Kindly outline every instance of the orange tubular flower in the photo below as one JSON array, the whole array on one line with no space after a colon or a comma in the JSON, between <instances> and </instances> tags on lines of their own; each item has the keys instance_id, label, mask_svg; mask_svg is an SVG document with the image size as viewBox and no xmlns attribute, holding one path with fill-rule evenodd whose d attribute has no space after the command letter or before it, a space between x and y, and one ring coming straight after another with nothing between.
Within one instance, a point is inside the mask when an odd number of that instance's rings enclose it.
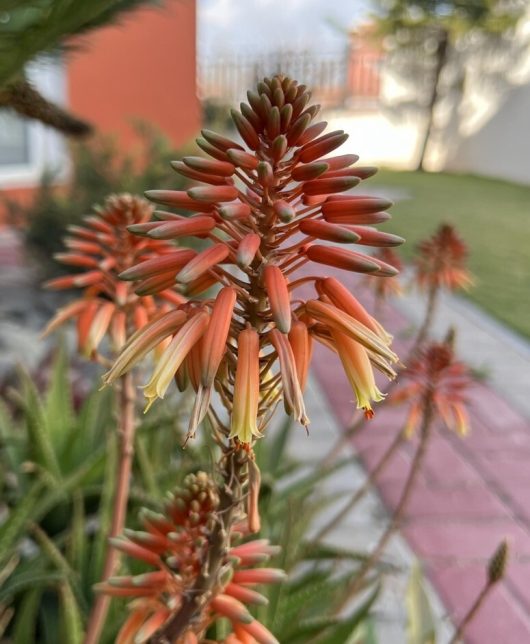
<instances>
[{"instance_id":1,"label":"orange tubular flower","mask_svg":"<svg viewBox=\"0 0 530 644\"><path fill-rule=\"evenodd\" d=\"M456 360L452 348L449 343L434 343L421 350L401 376L403 383L395 391L392 396L393 402L406 402L410 404L410 409L405 431L410 437L416 431L426 399L430 395L435 412L448 428L455 431L461 436L466 436L469 431L469 423L466 408L467 404L466 393L472 383L468 368L462 363Z\"/></svg>"},{"instance_id":2,"label":"orange tubular flower","mask_svg":"<svg viewBox=\"0 0 530 644\"><path fill-rule=\"evenodd\" d=\"M247 327L238 337L238 358L234 389L232 417L230 437L237 437L242 443L250 443L253 437L262 435L257 426L257 422L260 388L259 375L259 334L253 329Z\"/></svg>"},{"instance_id":3,"label":"orange tubular flower","mask_svg":"<svg viewBox=\"0 0 530 644\"><path fill-rule=\"evenodd\" d=\"M148 571L135 576L114 577L96 586L96 590L114 597L130 598L130 614L117 636L117 644L140 644L147 641L178 609L187 593L192 591L206 559L209 536L215 523L219 500L216 485L203 471L186 476L183 489L175 491L161 515L145 510L141 516L143 531L126 530L125 536L112 539L113 546L128 556L149 567ZM267 605L267 599L254 588L259 585L277 583L285 580L285 573L278 569L259 567L279 552L279 547L271 546L265 538L232 545L225 555L220 574L212 588L212 592L197 618L192 621L182 638L182 642L200 642L208 627L218 619L225 618L231 623L233 642L258 642L264 644L277 644L276 638L250 614L247 605ZM241 534L241 524L237 524L237 533Z\"/></svg>"},{"instance_id":4,"label":"orange tubular flower","mask_svg":"<svg viewBox=\"0 0 530 644\"><path fill-rule=\"evenodd\" d=\"M468 253L468 247L455 231L454 227L448 224L442 224L433 236L418 245L419 254L415 261L416 273L416 280L420 289L427 290L434 288L445 288L450 290L465 289L473 284L473 280L466 266Z\"/></svg>"},{"instance_id":5,"label":"orange tubular flower","mask_svg":"<svg viewBox=\"0 0 530 644\"><path fill-rule=\"evenodd\" d=\"M134 292L133 287L119 279L119 273L130 279L136 279L163 275L169 270L174 270L189 261L195 253L188 250L178 250L166 242L141 238L127 230L127 226L144 225L152 216L153 208L146 200L126 194L110 196L102 206L95 209L96 215L84 217L84 226L69 226L71 237L66 238L64 243L70 252L57 254L55 258L61 263L90 271L53 279L47 283L48 288L59 289L84 288L83 297L62 308L49 323L43 333L48 334L69 320L77 320L79 351L88 357L96 357L103 338L108 334L115 352L123 348L128 332L127 319L138 329L142 329L147 321L161 311L168 310L169 304L179 304L185 301L183 297L170 289L174 281L165 283L159 282L155 290L163 308L157 308L152 297L143 297Z\"/></svg>"},{"instance_id":6,"label":"orange tubular flower","mask_svg":"<svg viewBox=\"0 0 530 644\"><path fill-rule=\"evenodd\" d=\"M351 351L353 356L344 358L349 377L362 403L369 410L369 398L377 400L380 396L366 371L373 366L392 378L397 357L390 349L390 338L352 297L326 290L321 275L311 275L306 265L327 266L374 275L380 279L397 274L395 268L381 258L345 248L345 243L378 248L398 245L402 238L376 230L372 226L390 220L388 200L349 192L376 171L372 168L354 167L359 157L352 154L332 155L348 136L341 130L325 134L326 122L315 121L319 108L308 104L310 95L306 87L280 75L259 83L256 92L250 91L240 111L231 114L242 141L235 141L205 129L197 142L208 157L188 157L172 165L176 171L201 183L187 191L153 190L146 195L158 204L190 211L188 216L156 211L156 221L131 228L146 239L178 239L184 230L210 242L199 254L160 255L160 264L145 262L124 272L123 278L141 280L138 290L152 295L178 281L177 289L191 300L179 307L189 321L198 308L210 315L207 329L197 342L198 354L192 349L176 373L181 387L188 376L197 394L190 434L209 410L211 390L215 389L233 417L221 430L226 435L248 444L261 434L276 405L284 398L286 409L303 423L307 422L300 393L307 377L313 338L336 351L338 336L342 355ZM150 343L139 339L128 346L107 378L107 382L134 365ZM216 318L216 297L196 298L213 286L231 289L231 303ZM317 298L306 302L293 293L300 283L313 282ZM363 346L354 350L343 336ZM208 378L196 374L205 370L209 355ZM145 334L159 335L151 327ZM304 267L299 279L294 273ZM199 366L196 357L204 355Z\"/></svg>"}]
</instances>

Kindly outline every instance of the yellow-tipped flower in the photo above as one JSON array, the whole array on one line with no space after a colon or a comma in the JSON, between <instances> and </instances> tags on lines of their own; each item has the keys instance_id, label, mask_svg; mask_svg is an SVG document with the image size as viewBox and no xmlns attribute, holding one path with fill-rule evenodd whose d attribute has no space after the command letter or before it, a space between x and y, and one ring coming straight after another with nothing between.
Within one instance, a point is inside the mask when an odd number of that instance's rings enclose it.
<instances>
[{"instance_id":1,"label":"yellow-tipped flower","mask_svg":"<svg viewBox=\"0 0 530 644\"><path fill-rule=\"evenodd\" d=\"M208 324L208 315L204 310L196 314L182 326L173 338L156 366L151 378L147 384L143 387L145 395L148 401L145 411L147 411L157 398L163 398L178 369L191 349L198 341L204 333Z\"/></svg>"},{"instance_id":2,"label":"yellow-tipped flower","mask_svg":"<svg viewBox=\"0 0 530 644\"><path fill-rule=\"evenodd\" d=\"M139 281L135 291L145 296L165 292L172 284L189 302L176 304L189 321L199 309L210 315L205 333L187 348L184 361L163 358L173 345L172 335L146 326L149 341L126 346L123 355L106 377L109 382L128 369L151 348L154 334L165 343L157 369L145 390L151 401L164 390L177 361L176 379L180 389L190 382L196 396L189 426L191 436L211 408L214 389L232 417L226 425L216 420L222 435L251 444L261 433L282 397L286 411L305 426L308 422L301 393L307 380L313 339L338 352L337 337L350 338L339 342L342 354L355 354L355 359L343 358L362 408L381 396L373 384L373 368L392 378L397 357L390 347L391 337L338 280L320 273L327 266L373 275L382 280L398 272L390 263L363 252L365 246L382 249L402 243L401 238L374 228L392 219L386 211L392 204L388 200L357 193L358 188L376 169L356 166L358 156L333 153L348 137L342 130L325 134L326 122L317 120L319 106L309 105L310 94L306 87L281 75L258 83L257 93L248 93L250 104L242 104L240 112L232 111L233 122L242 140L238 142L205 129L197 142L207 157L187 157L171 165L177 172L202 184L185 191L156 190L145 193L153 201L181 212L155 211L155 221L133 222L128 231L137 233L141 242L162 244L190 233L202 240L200 252L181 248L161 251L158 260L148 257L122 271L123 279ZM301 297L296 289L310 283L313 295ZM311 264L319 269L316 276L305 270ZM96 268L88 263L88 281ZM92 237L82 239L83 244L94 244ZM304 273L298 277L294 274L304 266Z\"/></svg>"},{"instance_id":3,"label":"yellow-tipped flower","mask_svg":"<svg viewBox=\"0 0 530 644\"><path fill-rule=\"evenodd\" d=\"M364 410L366 418L371 418L373 414L371 403L380 401L385 397L378 389L375 383L374 374L370 362L369 355L365 348L357 342L345 335L332 329L331 332L337 351L348 379L355 393L357 402L357 408Z\"/></svg>"},{"instance_id":4,"label":"yellow-tipped flower","mask_svg":"<svg viewBox=\"0 0 530 644\"><path fill-rule=\"evenodd\" d=\"M235 379L230 438L236 437L243 443L250 443L253 438L262 435L257 426L260 386L259 349L259 335L253 328L247 328L241 332L238 338L237 366Z\"/></svg>"}]
</instances>

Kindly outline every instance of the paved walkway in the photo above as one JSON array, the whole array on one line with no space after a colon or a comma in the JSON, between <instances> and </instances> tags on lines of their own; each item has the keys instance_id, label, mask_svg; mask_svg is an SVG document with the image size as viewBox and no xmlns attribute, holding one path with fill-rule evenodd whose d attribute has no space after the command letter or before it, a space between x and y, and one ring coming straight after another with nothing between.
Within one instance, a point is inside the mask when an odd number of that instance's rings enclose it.
<instances>
[{"instance_id":1,"label":"paved walkway","mask_svg":"<svg viewBox=\"0 0 530 644\"><path fill-rule=\"evenodd\" d=\"M458 619L471 603L484 582L486 562L504 536L511 540L512 558L506 579L494 590L488 602L468 631L468 644L515 644L530 642L530 436L529 360L528 345L461 300L445 297L436 329L443 335L451 322L459 328L458 352L475 366L489 370L489 383L478 385L471 394L473 430L470 437L463 441L441 429L431 442L424 469L411 501L402 534L423 564L447 611L431 592L436 615ZM39 346L38 331L51 312L38 302L38 292L24 267L20 246L10 232L0 234L0 333L1 361L23 356L34 360ZM293 449L309 461L320 459L342 427L349 426L353 416L352 393L334 356L320 346L315 350L314 373L319 385L313 384L308 398L313 422L310 437L296 436ZM399 644L405 642L404 587L413 554L399 534L393 540L388 551L392 561L401 565L402 572L390 580L378 608L378 632L381 643ZM363 549L373 546L385 522L384 508L373 492L347 518L343 528L333 532L330 538L337 544ZM365 468L372 468L403 423L403 410L382 407L367 429L351 441ZM394 508L416 444L412 442L401 447L378 483L379 492L388 510ZM406 332L418 319L421 302L409 295L388 310L385 326L397 336L396 345L401 356L406 354ZM328 483L339 500L364 481L364 468L354 465ZM441 617L438 642L447 643L451 628ZM30 321L22 304L28 297L35 299ZM357 287L356 277L340 273L354 291Z\"/></svg>"},{"instance_id":2,"label":"paved walkway","mask_svg":"<svg viewBox=\"0 0 530 644\"><path fill-rule=\"evenodd\" d=\"M402 531L410 546L421 559L434 587L439 593L451 617L457 621L471 604L485 581L485 564L503 537L509 538L512 553L507 578L494 589L482 611L468 629L466 641L470 644L516 644L530 641L530 457L530 423L522 412L529 409L524 394L526 384L520 388L513 386L514 380L528 383L527 346L507 332L495 334L496 323L481 315L476 318L474 309L461 301L444 298L437 330L444 334L450 321L457 325L459 354L492 373L489 381L474 388L471 393L472 434L463 440L440 428L430 444L423 470L412 497ZM370 470L379 459L403 423L405 410L387 406L378 411L374 420L352 440L366 468ZM341 425L349 427L353 416L352 394L335 357L319 346L315 358L315 373ZM390 511L396 506L415 448L415 440L400 447L376 486ZM406 355L406 336L413 322L418 322L417 299L411 296L386 311L385 327L396 335L396 347L400 355ZM358 279L342 273L341 277L352 290L358 289ZM496 392L503 390L512 397L512 403Z\"/></svg>"},{"instance_id":3,"label":"paved walkway","mask_svg":"<svg viewBox=\"0 0 530 644\"><path fill-rule=\"evenodd\" d=\"M374 609L377 640L380 644L404 644L407 640L407 619L405 598L410 572L417 557L400 533L392 537L385 552L384 561L392 565L392 572L385 575L382 591ZM316 375L321 371L317 368L309 380L305 396L307 411L311 420L310 431L308 437L301 427L294 426L291 432L289 447L293 457L306 463L311 470L341 437L342 428ZM388 512L375 490L370 490L354 509L347 513L340 525L333 529L325 539L329 543L342 548L367 553L371 552L388 523ZM333 499L323 512L319 514L317 523L313 526L315 534L334 517L354 491L360 488L366 480L366 469L357 458L352 458L350 462L327 479L319 488L317 494ZM426 588L437 626L437 643L442 644L448 642L454 630L443 603L427 581ZM355 457L355 449L351 445L346 447L347 451Z\"/></svg>"}]
</instances>

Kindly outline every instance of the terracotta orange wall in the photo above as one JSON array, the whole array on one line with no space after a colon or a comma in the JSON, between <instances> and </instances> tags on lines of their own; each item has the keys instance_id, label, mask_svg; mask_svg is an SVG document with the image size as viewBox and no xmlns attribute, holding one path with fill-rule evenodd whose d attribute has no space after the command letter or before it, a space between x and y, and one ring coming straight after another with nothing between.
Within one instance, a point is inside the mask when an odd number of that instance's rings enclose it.
<instances>
[{"instance_id":1,"label":"terracotta orange wall","mask_svg":"<svg viewBox=\"0 0 530 644\"><path fill-rule=\"evenodd\" d=\"M136 117L155 123L177 145L184 143L196 133L200 126L200 109L196 91L196 0L166 0L161 7L146 7L133 12L123 18L119 25L102 28L82 40L82 50L71 55L68 66L69 105L72 111L92 122L101 132L118 134L122 144L126 146L133 144L134 136L129 120Z\"/></svg>"}]
</instances>

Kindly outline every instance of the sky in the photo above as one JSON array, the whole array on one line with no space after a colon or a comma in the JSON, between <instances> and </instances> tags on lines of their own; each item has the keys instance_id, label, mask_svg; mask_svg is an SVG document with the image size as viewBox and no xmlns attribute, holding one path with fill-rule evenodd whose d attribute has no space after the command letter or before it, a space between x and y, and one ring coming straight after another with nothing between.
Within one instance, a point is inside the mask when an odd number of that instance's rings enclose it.
<instances>
[{"instance_id":1,"label":"sky","mask_svg":"<svg viewBox=\"0 0 530 644\"><path fill-rule=\"evenodd\" d=\"M281 48L302 49L308 47L318 47L322 53L330 53L343 49L347 41L346 33L366 16L370 4L369 0L198 0L198 48L200 58L217 56L230 53L265 52Z\"/></svg>"}]
</instances>

